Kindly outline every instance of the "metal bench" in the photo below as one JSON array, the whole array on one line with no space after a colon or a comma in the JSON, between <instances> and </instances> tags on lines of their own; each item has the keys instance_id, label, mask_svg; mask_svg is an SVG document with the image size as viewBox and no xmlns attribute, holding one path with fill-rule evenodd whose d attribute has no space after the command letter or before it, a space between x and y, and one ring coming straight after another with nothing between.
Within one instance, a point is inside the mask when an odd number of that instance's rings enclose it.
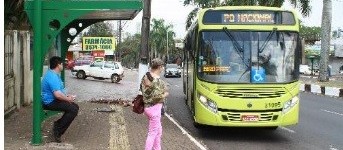
<instances>
[{"instance_id":1,"label":"metal bench","mask_svg":"<svg viewBox=\"0 0 343 150\"><path fill-rule=\"evenodd\" d=\"M63 111L55 111L42 109L41 116L41 122L42 122L46 119L52 116L56 115L60 113L63 113Z\"/></svg>"}]
</instances>

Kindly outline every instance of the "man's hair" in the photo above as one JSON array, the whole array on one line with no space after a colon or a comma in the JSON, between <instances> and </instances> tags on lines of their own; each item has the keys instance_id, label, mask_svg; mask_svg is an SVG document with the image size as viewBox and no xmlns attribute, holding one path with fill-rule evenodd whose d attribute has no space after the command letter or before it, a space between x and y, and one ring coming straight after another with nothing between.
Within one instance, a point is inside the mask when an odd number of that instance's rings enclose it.
<instances>
[{"instance_id":1,"label":"man's hair","mask_svg":"<svg viewBox=\"0 0 343 150\"><path fill-rule=\"evenodd\" d=\"M62 58L58 56L54 56L50 58L50 69L55 69L59 64L63 63Z\"/></svg>"},{"instance_id":2,"label":"man's hair","mask_svg":"<svg viewBox=\"0 0 343 150\"><path fill-rule=\"evenodd\" d=\"M163 66L164 64L164 63L161 59L157 58L156 58L152 60L151 63L151 69L156 69L160 66Z\"/></svg>"}]
</instances>

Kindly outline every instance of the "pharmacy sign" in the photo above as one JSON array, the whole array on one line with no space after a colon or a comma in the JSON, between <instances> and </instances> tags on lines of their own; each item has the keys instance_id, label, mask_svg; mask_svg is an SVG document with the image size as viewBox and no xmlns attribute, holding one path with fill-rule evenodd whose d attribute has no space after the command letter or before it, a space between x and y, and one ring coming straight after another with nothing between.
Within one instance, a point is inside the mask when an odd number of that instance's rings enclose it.
<instances>
[{"instance_id":1,"label":"pharmacy sign","mask_svg":"<svg viewBox=\"0 0 343 150\"><path fill-rule=\"evenodd\" d=\"M83 37L83 41L82 48L83 51L103 50L108 50L115 51L116 41L114 37Z\"/></svg>"}]
</instances>

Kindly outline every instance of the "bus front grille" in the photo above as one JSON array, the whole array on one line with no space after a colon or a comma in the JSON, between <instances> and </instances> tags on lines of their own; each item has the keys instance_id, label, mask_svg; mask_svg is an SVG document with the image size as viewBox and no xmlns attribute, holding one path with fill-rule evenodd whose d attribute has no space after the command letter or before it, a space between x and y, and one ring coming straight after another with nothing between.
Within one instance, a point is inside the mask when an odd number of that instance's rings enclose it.
<instances>
[{"instance_id":1,"label":"bus front grille","mask_svg":"<svg viewBox=\"0 0 343 150\"><path fill-rule=\"evenodd\" d=\"M282 88L268 87L266 88L219 88L214 92L217 94L222 97L235 98L252 98L256 99L269 98L276 98L280 97L287 92Z\"/></svg>"},{"instance_id":2,"label":"bus front grille","mask_svg":"<svg viewBox=\"0 0 343 150\"><path fill-rule=\"evenodd\" d=\"M241 116L243 115L240 113L225 113L227 114L222 114L222 118L224 121L241 122L242 120ZM274 113L262 113L258 114L259 116L258 122L267 122L271 121L276 120L278 116L273 114Z\"/></svg>"}]
</instances>

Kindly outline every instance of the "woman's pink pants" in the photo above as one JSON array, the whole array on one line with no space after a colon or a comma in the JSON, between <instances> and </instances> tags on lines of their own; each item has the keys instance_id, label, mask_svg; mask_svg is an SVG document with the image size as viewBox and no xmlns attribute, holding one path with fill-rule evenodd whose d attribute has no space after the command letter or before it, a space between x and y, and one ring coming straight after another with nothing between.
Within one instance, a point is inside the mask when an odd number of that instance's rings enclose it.
<instances>
[{"instance_id":1,"label":"woman's pink pants","mask_svg":"<svg viewBox=\"0 0 343 150\"><path fill-rule=\"evenodd\" d=\"M149 121L149 126L148 133L146 141L145 150L161 150L161 140L162 132L161 117L161 113L162 103L158 103L153 106L145 108L144 109L144 114L148 117Z\"/></svg>"}]
</instances>

